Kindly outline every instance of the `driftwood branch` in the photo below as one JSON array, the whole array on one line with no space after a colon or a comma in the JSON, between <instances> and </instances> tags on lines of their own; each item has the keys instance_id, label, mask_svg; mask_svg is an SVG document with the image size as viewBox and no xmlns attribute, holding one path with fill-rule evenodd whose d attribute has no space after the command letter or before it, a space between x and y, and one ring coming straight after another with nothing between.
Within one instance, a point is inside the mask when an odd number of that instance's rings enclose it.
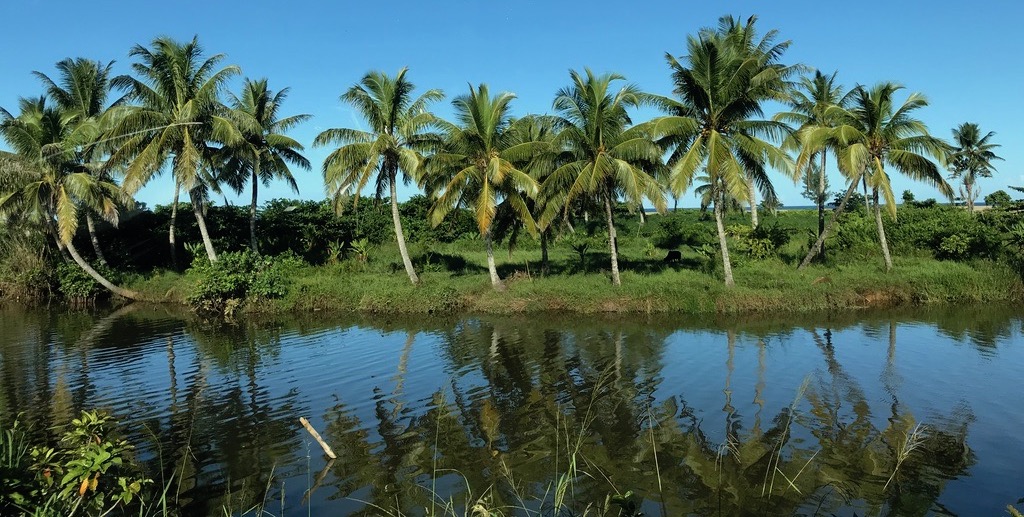
<instances>
[{"instance_id":1,"label":"driftwood branch","mask_svg":"<svg viewBox=\"0 0 1024 517\"><path fill-rule=\"evenodd\" d=\"M317 442L322 448L327 457L331 459L336 459L336 455L330 447L321 437L318 433L304 417L300 417L300 422L302 425Z\"/></svg>"}]
</instances>

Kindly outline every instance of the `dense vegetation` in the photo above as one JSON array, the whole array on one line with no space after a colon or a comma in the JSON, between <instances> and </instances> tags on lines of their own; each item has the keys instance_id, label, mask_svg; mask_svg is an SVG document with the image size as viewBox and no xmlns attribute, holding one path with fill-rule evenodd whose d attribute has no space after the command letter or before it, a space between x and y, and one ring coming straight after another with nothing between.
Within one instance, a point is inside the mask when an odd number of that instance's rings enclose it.
<instances>
[{"instance_id":1,"label":"dense vegetation","mask_svg":"<svg viewBox=\"0 0 1024 517\"><path fill-rule=\"evenodd\" d=\"M455 121L442 120L430 111L446 94L432 89L417 93L404 68L393 75L372 71L340 96L364 119L366 130L335 128L323 131L312 144L333 148L322 166L327 202L274 200L259 206L258 185L278 178L296 186L292 168L310 168L303 145L286 134L311 115L283 115L287 89L271 90L267 80L246 79L238 95L223 93L230 79L242 72L218 54L206 58L196 38L185 43L162 37L130 49L131 75L113 76L111 64L69 58L58 63L56 79L38 72L45 94L21 100L16 112L0 110L0 134L11 150L0 155L0 297L90 300L111 292L126 299L184 302L201 311L336 309L407 311L460 310L688 310L693 312L845 307L911 302L1017 298L1024 228L1007 193L985 196L998 209L976 214L977 178L992 176L997 144L974 123L961 124L949 143L931 134L917 115L928 103L919 92L902 97L900 85L888 82L845 89L831 77L783 59L790 44L772 30L759 35L755 19L726 18L688 37L685 56L666 55L674 89L669 96L645 92L618 74L571 71L569 85L555 93L552 115L513 116L514 95L479 85L453 98ZM899 172L955 197L940 168L958 181L967 210L905 200L900 217L889 175ZM773 175L805 183L807 197L818 205L817 221L800 212L779 213ZM139 189L163 171L174 176L173 204L149 210L132 199ZM247 208L213 206L212 197L228 188L240 193L248 187L253 197ZM827 215L829 156L846 186ZM678 198L692 191L702 198L702 209L667 212L667 197ZM396 182L415 183L424 193L399 204ZM648 121L633 121L631 112L645 104L665 113ZM766 117L767 102L784 102L790 110ZM475 273L487 270L494 293L481 288ZM507 261L495 256L494 244L508 245ZM403 269L409 284L394 280ZM645 204L661 213L648 218Z\"/></svg>"}]
</instances>

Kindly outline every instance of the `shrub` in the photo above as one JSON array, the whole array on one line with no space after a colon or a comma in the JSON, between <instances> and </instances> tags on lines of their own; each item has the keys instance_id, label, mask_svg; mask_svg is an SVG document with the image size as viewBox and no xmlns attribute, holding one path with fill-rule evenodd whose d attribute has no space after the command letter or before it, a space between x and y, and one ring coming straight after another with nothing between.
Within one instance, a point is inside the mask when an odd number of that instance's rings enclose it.
<instances>
[{"instance_id":1,"label":"shrub","mask_svg":"<svg viewBox=\"0 0 1024 517\"><path fill-rule=\"evenodd\" d=\"M85 300L97 298L106 291L90 276L76 264L67 262L63 262L58 265L56 269L57 275L58 291L68 300Z\"/></svg>"},{"instance_id":2,"label":"shrub","mask_svg":"<svg viewBox=\"0 0 1024 517\"><path fill-rule=\"evenodd\" d=\"M223 313L227 315L242 302L251 297L268 299L279 298L287 294L290 272L302 265L302 261L290 253L275 257L260 256L250 251L246 250L241 252L230 252L221 254L218 261L213 263L209 262L203 254L194 259L190 274L197 276L198 280L187 300L191 307L198 312Z\"/></svg>"},{"instance_id":3,"label":"shrub","mask_svg":"<svg viewBox=\"0 0 1024 517\"><path fill-rule=\"evenodd\" d=\"M952 234L942 239L936 254L940 258L944 258L956 260L960 260L966 258L970 249L971 243L971 239L961 234Z\"/></svg>"},{"instance_id":4,"label":"shrub","mask_svg":"<svg viewBox=\"0 0 1024 517\"><path fill-rule=\"evenodd\" d=\"M1004 208L1010 206L1013 202L1011 196L1003 190L998 190L985 196L984 199L985 204L994 208Z\"/></svg>"},{"instance_id":5,"label":"shrub","mask_svg":"<svg viewBox=\"0 0 1024 517\"><path fill-rule=\"evenodd\" d=\"M3 464L0 468L0 480L5 488L0 491L0 512L6 515L20 509L45 509L56 515L70 515L81 509L85 515L106 515L133 502L151 481L141 476L138 469L130 460L133 448L127 441L116 437L113 419L100 413L83 411L63 432L56 445L31 444L27 433L15 422L0 433Z\"/></svg>"}]
</instances>

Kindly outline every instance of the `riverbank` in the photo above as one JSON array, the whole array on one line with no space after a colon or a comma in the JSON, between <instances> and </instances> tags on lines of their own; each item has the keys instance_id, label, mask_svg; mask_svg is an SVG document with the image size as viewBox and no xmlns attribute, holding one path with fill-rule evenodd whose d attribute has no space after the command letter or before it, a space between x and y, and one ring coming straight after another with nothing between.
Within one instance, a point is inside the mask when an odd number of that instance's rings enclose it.
<instances>
[{"instance_id":1,"label":"riverbank","mask_svg":"<svg viewBox=\"0 0 1024 517\"><path fill-rule=\"evenodd\" d=\"M504 290L493 290L485 275L424 272L419 286L412 286L402 271L392 273L343 271L341 266L305 267L293 272L285 295L276 299L252 299L228 304L230 312L273 313L336 311L388 314L456 313L513 314L545 312L596 313L666 313L705 314L787 313L952 304L1011 303L1024 300L1024 286L1016 273L1002 263L986 261L967 263L908 257L897 259L894 270L888 273L876 264L813 266L803 271L777 260L751 261L739 265L735 271L737 287L727 289L717 276L691 269L669 267L654 273L623 272L621 287L613 287L605 274L563 274L544 277L522 271L513 272L504 282ZM131 288L144 293L148 298L174 304L185 304L198 279L190 275L165 273L132 283Z\"/></svg>"}]
</instances>

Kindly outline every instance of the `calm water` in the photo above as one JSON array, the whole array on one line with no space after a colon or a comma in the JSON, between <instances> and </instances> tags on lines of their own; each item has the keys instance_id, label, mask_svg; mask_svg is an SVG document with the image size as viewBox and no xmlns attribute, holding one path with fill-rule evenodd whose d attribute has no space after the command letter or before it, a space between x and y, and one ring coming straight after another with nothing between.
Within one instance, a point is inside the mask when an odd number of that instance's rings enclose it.
<instances>
[{"instance_id":1,"label":"calm water","mask_svg":"<svg viewBox=\"0 0 1024 517\"><path fill-rule=\"evenodd\" d=\"M985 307L938 311L774 319L601 318L537 316L519 318L361 319L349 316L209 323L185 315L145 308L87 312L0 309L0 414L5 422L14 415L39 430L65 422L81 408L106 408L119 418L155 475L178 473L179 502L195 515L247 509L266 499L274 515L421 514L432 505L484 503L509 515L535 509L545 515L570 515L553 507L556 481L571 480L566 502L579 515L587 505L628 490L640 496L645 515L997 515L1024 496L1024 341L1021 314ZM306 416L339 455L328 463L297 420ZM916 427L923 439L897 467L899 452Z\"/></svg>"}]
</instances>

